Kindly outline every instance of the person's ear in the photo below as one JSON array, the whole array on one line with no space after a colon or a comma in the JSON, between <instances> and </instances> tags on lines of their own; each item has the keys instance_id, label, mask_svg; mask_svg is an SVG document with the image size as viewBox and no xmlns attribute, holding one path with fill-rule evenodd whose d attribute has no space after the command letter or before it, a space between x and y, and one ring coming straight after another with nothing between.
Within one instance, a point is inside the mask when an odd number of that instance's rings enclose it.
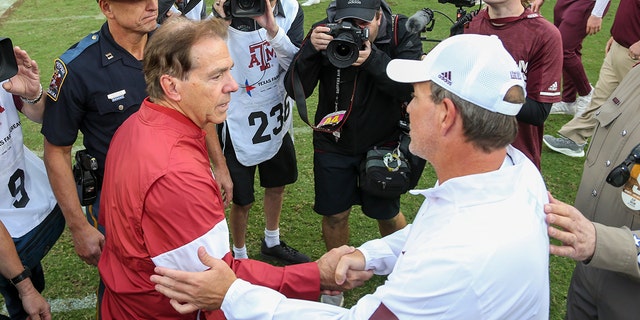
<instances>
[{"instance_id":1,"label":"person's ear","mask_svg":"<svg viewBox=\"0 0 640 320\"><path fill-rule=\"evenodd\" d=\"M456 124L458 120L458 111L455 105L451 99L447 98L443 98L442 102L441 102L443 106L440 108L440 112L438 114L440 120L439 122L440 128L443 134L448 133Z\"/></svg>"},{"instance_id":2,"label":"person's ear","mask_svg":"<svg viewBox=\"0 0 640 320\"><path fill-rule=\"evenodd\" d=\"M182 85L178 79L165 74L160 77L160 84L166 97L170 100L177 101L181 101L180 86Z\"/></svg>"},{"instance_id":3,"label":"person's ear","mask_svg":"<svg viewBox=\"0 0 640 320\"><path fill-rule=\"evenodd\" d=\"M106 18L111 19L114 17L113 14L110 4L110 2L106 1L99 1L98 3L100 8L102 12L105 16Z\"/></svg>"}]
</instances>

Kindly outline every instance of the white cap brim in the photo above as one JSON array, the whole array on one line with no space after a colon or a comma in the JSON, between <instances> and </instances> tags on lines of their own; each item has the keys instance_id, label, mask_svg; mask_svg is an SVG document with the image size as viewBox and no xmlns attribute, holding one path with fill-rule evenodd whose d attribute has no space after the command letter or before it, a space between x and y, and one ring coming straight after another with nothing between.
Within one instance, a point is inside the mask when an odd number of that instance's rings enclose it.
<instances>
[{"instance_id":1,"label":"white cap brim","mask_svg":"<svg viewBox=\"0 0 640 320\"><path fill-rule=\"evenodd\" d=\"M427 81L430 81L428 64L422 61L401 59L393 59L387 66L387 74L391 80L403 83L415 83Z\"/></svg>"}]
</instances>

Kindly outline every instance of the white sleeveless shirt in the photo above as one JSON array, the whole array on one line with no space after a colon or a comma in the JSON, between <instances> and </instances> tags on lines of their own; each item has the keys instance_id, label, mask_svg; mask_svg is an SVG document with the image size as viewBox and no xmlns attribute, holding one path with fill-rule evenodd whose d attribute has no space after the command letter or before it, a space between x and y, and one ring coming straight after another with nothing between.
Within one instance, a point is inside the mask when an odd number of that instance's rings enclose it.
<instances>
[{"instance_id":1,"label":"white sleeveless shirt","mask_svg":"<svg viewBox=\"0 0 640 320\"><path fill-rule=\"evenodd\" d=\"M43 221L57 204L49 183L43 161L24 145L20 119L12 95L0 88L0 218L12 237L17 239L30 231Z\"/></svg>"},{"instance_id":2,"label":"white sleeveless shirt","mask_svg":"<svg viewBox=\"0 0 640 320\"><path fill-rule=\"evenodd\" d=\"M246 166L256 165L272 158L280 148L284 136L292 125L292 113L293 99L287 97L283 83L284 73L297 49L286 35L290 28L297 14L298 4L296 0L280 0L286 17L277 14L275 18L280 29L275 38L267 41L267 31L263 28L249 32L245 32L229 27L228 46L235 65L231 72L240 87L237 92L232 93L230 106L227 112L227 119L224 124L228 127L231 140L237 157L240 163ZM280 45L274 45L277 40Z\"/></svg>"}]
</instances>

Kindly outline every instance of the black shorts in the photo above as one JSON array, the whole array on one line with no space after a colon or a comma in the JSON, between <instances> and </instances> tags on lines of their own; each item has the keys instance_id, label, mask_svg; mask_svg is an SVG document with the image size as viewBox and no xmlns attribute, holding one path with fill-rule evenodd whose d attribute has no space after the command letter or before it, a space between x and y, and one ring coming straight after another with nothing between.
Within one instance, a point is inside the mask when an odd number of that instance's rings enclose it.
<instances>
[{"instance_id":1,"label":"black shorts","mask_svg":"<svg viewBox=\"0 0 640 320\"><path fill-rule=\"evenodd\" d=\"M361 205L363 213L369 217L380 220L387 220L395 217L400 212L400 197L394 198L383 198L374 196L361 190L358 182L359 178L360 164L366 155L349 156L331 153L314 152L314 174L315 198L314 211L321 215L328 216L337 214L346 211L354 205Z\"/></svg>"},{"instance_id":2,"label":"black shorts","mask_svg":"<svg viewBox=\"0 0 640 320\"><path fill-rule=\"evenodd\" d=\"M250 204L255 201L254 191L254 183L256 167L259 169L260 187L267 188L279 187L294 183L297 179L298 174L297 169L297 161L293 142L289 133L286 133L281 146L277 153L270 159L257 165L251 166L245 166L240 163L236 157L234 149L228 134L224 147L224 154L226 158L226 162L233 182L233 203L242 206Z\"/></svg>"}]
</instances>

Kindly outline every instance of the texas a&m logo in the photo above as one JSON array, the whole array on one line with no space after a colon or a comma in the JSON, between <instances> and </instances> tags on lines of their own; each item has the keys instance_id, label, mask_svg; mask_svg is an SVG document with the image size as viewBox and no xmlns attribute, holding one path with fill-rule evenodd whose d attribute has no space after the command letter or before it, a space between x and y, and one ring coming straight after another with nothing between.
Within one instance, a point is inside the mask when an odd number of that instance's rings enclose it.
<instances>
[{"instance_id":1,"label":"texas a&m logo","mask_svg":"<svg viewBox=\"0 0 640 320\"><path fill-rule=\"evenodd\" d=\"M265 40L251 45L250 44L249 49L251 58L248 67L251 68L258 66L262 72L263 71L268 69L272 66L270 62L275 56L275 51L270 45L268 41Z\"/></svg>"}]
</instances>

